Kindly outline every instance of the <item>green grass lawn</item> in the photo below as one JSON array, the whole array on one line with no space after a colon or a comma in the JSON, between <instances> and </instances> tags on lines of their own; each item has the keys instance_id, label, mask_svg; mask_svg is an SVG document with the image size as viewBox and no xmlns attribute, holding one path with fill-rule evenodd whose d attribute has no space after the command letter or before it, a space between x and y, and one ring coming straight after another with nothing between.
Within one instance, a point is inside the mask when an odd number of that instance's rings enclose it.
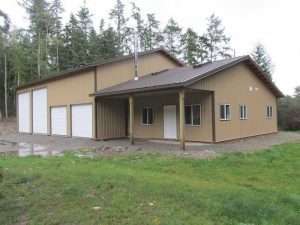
<instances>
[{"instance_id":1,"label":"green grass lawn","mask_svg":"<svg viewBox=\"0 0 300 225\"><path fill-rule=\"evenodd\" d=\"M286 225L300 225L300 144L285 144L272 149L252 154L229 154L213 160L182 159L169 156L143 154L122 156L102 157L91 159L85 159L70 155L59 157L42 158L36 157L19 158L12 156L0 156L1 173L0 190L0 224L20 224L20 220L36 225L57 224L61 225L76 224L93 225L137 225L150 224L157 225L161 224L168 225L216 225L220 224L259 225L281 224ZM97 211L92 207L101 207Z\"/></svg>"}]
</instances>

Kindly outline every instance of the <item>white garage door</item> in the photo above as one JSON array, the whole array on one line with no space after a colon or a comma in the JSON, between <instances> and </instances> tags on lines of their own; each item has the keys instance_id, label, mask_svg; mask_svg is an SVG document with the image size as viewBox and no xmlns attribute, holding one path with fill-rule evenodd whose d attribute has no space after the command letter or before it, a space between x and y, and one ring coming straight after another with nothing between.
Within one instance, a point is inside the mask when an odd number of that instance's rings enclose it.
<instances>
[{"instance_id":1,"label":"white garage door","mask_svg":"<svg viewBox=\"0 0 300 225\"><path fill-rule=\"evenodd\" d=\"M72 106L71 110L72 112L72 136L77 137L85 137L92 138L92 106L91 104L87 104L85 105L76 105Z\"/></svg>"},{"instance_id":2,"label":"white garage door","mask_svg":"<svg viewBox=\"0 0 300 225\"><path fill-rule=\"evenodd\" d=\"M42 134L47 134L47 89L41 89L33 91L33 133Z\"/></svg>"},{"instance_id":3,"label":"white garage door","mask_svg":"<svg viewBox=\"0 0 300 225\"><path fill-rule=\"evenodd\" d=\"M19 132L28 133L30 132L30 94L31 93L27 92L18 95L18 128Z\"/></svg>"},{"instance_id":4,"label":"white garage door","mask_svg":"<svg viewBox=\"0 0 300 225\"><path fill-rule=\"evenodd\" d=\"M54 107L52 108L51 109L51 134L56 135L67 135L67 111L66 107Z\"/></svg>"}]
</instances>

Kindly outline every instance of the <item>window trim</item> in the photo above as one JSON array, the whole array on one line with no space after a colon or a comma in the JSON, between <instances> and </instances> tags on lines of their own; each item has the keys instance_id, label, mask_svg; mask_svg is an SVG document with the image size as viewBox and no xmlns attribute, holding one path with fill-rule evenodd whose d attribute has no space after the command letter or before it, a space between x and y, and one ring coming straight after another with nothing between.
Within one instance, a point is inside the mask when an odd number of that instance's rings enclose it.
<instances>
[{"instance_id":1,"label":"window trim","mask_svg":"<svg viewBox=\"0 0 300 225\"><path fill-rule=\"evenodd\" d=\"M273 106L271 105L267 105L266 110L267 108L266 117L268 119L272 119L273 117Z\"/></svg>"},{"instance_id":2,"label":"window trim","mask_svg":"<svg viewBox=\"0 0 300 225\"><path fill-rule=\"evenodd\" d=\"M220 121L230 121L231 119L231 104L226 103L224 104L220 104L219 107L219 117ZM228 118L221 118L221 106L225 106L225 117L226 117L227 114L226 111L227 113L226 106L229 106L229 117Z\"/></svg>"},{"instance_id":3,"label":"window trim","mask_svg":"<svg viewBox=\"0 0 300 225\"><path fill-rule=\"evenodd\" d=\"M153 107L149 106L144 106L143 108L142 106L141 115L141 124L144 126L149 126L153 125L154 121L153 123L154 119L154 114ZM146 117L147 123L144 123L143 118L143 112L145 108L147 111L147 119ZM148 123L149 121L149 113L148 109L151 109L152 111L152 123Z\"/></svg>"},{"instance_id":4,"label":"window trim","mask_svg":"<svg viewBox=\"0 0 300 225\"><path fill-rule=\"evenodd\" d=\"M247 120L248 118L248 108L246 104L240 104L239 106L240 114L239 112L240 116L240 120ZM243 115L241 118L241 112L242 114L241 110L243 107Z\"/></svg>"},{"instance_id":5,"label":"window trim","mask_svg":"<svg viewBox=\"0 0 300 225\"><path fill-rule=\"evenodd\" d=\"M185 122L185 126L197 127L201 126L202 122L202 105L200 104L188 104L184 106L187 107L187 106L191 107L191 124L187 124L186 122L186 118L184 118ZM199 106L200 108L200 112L199 110L200 116L200 124L194 124L193 119L193 106Z\"/></svg>"}]
</instances>

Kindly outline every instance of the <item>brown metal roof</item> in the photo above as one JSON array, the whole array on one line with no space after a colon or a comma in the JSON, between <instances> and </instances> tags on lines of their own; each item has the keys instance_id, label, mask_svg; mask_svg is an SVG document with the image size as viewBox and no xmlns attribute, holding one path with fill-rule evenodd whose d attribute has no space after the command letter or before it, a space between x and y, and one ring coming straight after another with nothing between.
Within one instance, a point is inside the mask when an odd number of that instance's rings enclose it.
<instances>
[{"instance_id":1,"label":"brown metal roof","mask_svg":"<svg viewBox=\"0 0 300 225\"><path fill-rule=\"evenodd\" d=\"M98 96L109 96L135 93L149 91L159 90L171 88L187 87L191 85L200 80L224 70L233 67L233 66L243 62L247 63L251 68L255 70L255 74L264 82L277 97L282 97L283 95L279 89L275 85L260 68L249 56L242 56L233 58L221 60L210 63L206 63L198 66L192 67L180 67L151 74L141 77L137 80L130 80L120 84L98 91L91 95Z\"/></svg>"},{"instance_id":2,"label":"brown metal roof","mask_svg":"<svg viewBox=\"0 0 300 225\"><path fill-rule=\"evenodd\" d=\"M98 66L101 66L114 63L117 62L127 60L133 58L134 54L130 54L128 55L122 56L95 63L87 65L82 66L77 68L67 70L57 73L49 75L46 77L36 80L30 82L20 86L16 88L18 90L30 87L30 86L37 85L49 82L49 81L53 81L66 78L67 77L75 75L79 75L79 72L89 71L94 69ZM184 66L185 64L163 48L159 48L147 51L146 51L139 53L140 57L160 52L161 53L165 55L173 61L180 66Z\"/></svg>"}]
</instances>

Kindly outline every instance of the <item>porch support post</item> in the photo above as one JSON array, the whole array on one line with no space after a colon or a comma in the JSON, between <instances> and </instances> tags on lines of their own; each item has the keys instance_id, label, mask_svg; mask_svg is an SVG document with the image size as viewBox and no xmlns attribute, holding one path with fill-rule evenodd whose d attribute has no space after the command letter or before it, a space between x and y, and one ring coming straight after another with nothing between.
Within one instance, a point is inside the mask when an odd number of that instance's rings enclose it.
<instances>
[{"instance_id":1,"label":"porch support post","mask_svg":"<svg viewBox=\"0 0 300 225\"><path fill-rule=\"evenodd\" d=\"M185 150L185 107L185 91L183 90L182 89L179 93L179 120L180 144L180 148L183 150Z\"/></svg>"},{"instance_id":2,"label":"porch support post","mask_svg":"<svg viewBox=\"0 0 300 225\"><path fill-rule=\"evenodd\" d=\"M133 146L134 142L134 101L133 96L129 96L129 130L130 142Z\"/></svg>"}]
</instances>

